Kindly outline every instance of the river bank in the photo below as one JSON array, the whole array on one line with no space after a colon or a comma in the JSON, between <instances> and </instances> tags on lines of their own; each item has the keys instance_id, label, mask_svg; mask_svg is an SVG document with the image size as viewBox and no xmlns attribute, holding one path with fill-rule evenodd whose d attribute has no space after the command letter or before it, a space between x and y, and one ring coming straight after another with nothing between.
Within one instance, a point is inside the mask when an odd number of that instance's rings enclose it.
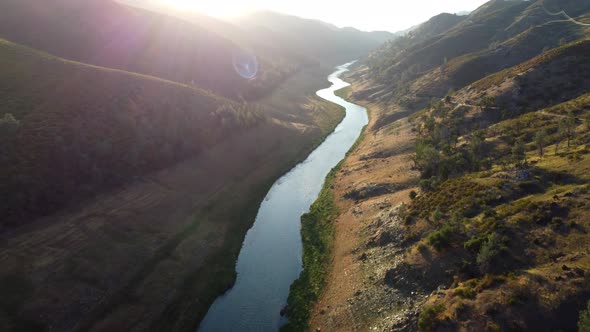
<instances>
[{"instance_id":1,"label":"river bank","mask_svg":"<svg viewBox=\"0 0 590 332\"><path fill-rule=\"evenodd\" d=\"M327 282L323 293L313 310L309 326L311 331L352 331L376 329L412 329L411 321L416 318L417 306L421 298L416 292L394 289L385 283L385 272L397 264L404 254L403 234L400 230L397 214L400 205L409 201L409 193L417 184L418 172L412 171L409 158L415 137L406 118L401 119L379 129L375 129L376 122L386 114L397 112L366 101L350 98L358 87L354 84L347 97L368 108L370 121L358 145L347 157L335 177L332 190L336 205L340 213L335 219L332 259L327 271Z\"/></svg>"},{"instance_id":2,"label":"river bank","mask_svg":"<svg viewBox=\"0 0 590 332\"><path fill-rule=\"evenodd\" d=\"M346 116L331 134L301 163L275 182L260 206L255 223L246 236L236 266L238 277L236 283L228 292L216 300L199 327L199 331L239 330L244 331L267 331L276 330L284 323L279 314L280 309L286 305L290 285L299 275L301 271L302 250L300 217L309 210L310 206L319 194L325 179L330 171L345 155L367 121L365 109L349 103L335 96L333 92L347 85L337 77L346 70L348 64L340 67L328 77L333 86L318 91L317 96L346 108Z\"/></svg>"}]
</instances>

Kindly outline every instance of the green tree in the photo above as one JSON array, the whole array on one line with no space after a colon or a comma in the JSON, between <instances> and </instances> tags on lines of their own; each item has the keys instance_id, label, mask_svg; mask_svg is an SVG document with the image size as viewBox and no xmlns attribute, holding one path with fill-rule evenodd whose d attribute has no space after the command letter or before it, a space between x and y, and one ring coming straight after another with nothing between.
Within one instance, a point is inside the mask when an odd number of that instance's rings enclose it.
<instances>
[{"instance_id":1,"label":"green tree","mask_svg":"<svg viewBox=\"0 0 590 332\"><path fill-rule=\"evenodd\" d=\"M544 154L544 149L546 142L547 136L547 132L544 130L538 132L537 133L534 138L534 141L537 146L539 150L539 155L541 158Z\"/></svg>"},{"instance_id":2,"label":"green tree","mask_svg":"<svg viewBox=\"0 0 590 332\"><path fill-rule=\"evenodd\" d=\"M520 164L523 160L526 164L526 152L525 145L522 139L518 139L512 149L512 156L513 160L516 164Z\"/></svg>"},{"instance_id":3,"label":"green tree","mask_svg":"<svg viewBox=\"0 0 590 332\"><path fill-rule=\"evenodd\" d=\"M436 126L436 122L434 118L435 117L429 117L426 119L425 126L426 128L429 133L433 133Z\"/></svg>"},{"instance_id":4,"label":"green tree","mask_svg":"<svg viewBox=\"0 0 590 332\"><path fill-rule=\"evenodd\" d=\"M497 233L493 233L488 235L487 239L482 245L478 254L476 258L476 263L478 264L479 268L482 273L487 273L491 268L494 258L500 254L501 240Z\"/></svg>"},{"instance_id":5,"label":"green tree","mask_svg":"<svg viewBox=\"0 0 590 332\"><path fill-rule=\"evenodd\" d=\"M422 176L432 175L438 164L440 160L440 153L429 142L420 141L416 146L416 152L414 158L414 162L417 167L422 171Z\"/></svg>"}]
</instances>

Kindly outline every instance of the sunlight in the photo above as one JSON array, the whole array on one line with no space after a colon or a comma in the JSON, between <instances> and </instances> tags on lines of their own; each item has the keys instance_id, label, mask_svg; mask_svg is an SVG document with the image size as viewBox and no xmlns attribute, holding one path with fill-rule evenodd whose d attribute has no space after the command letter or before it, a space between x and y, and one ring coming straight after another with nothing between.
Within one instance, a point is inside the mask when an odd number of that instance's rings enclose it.
<instances>
[{"instance_id":1,"label":"sunlight","mask_svg":"<svg viewBox=\"0 0 590 332\"><path fill-rule=\"evenodd\" d=\"M193 10L207 15L224 17L240 15L249 11L249 7L242 1L231 0L227 1L209 1L187 0L160 0L160 2L179 10Z\"/></svg>"}]
</instances>

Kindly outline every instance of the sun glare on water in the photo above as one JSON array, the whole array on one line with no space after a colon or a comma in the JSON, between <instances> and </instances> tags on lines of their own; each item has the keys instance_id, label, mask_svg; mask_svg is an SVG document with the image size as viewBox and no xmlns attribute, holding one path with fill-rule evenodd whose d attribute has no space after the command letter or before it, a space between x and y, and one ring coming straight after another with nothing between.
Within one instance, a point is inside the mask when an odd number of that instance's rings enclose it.
<instances>
[{"instance_id":1,"label":"sun glare on water","mask_svg":"<svg viewBox=\"0 0 590 332\"><path fill-rule=\"evenodd\" d=\"M240 15L250 10L249 8L245 6L244 1L228 0L222 1L210 0L206 1L196 0L159 0L163 3L178 10L191 10L213 16L223 16L223 17Z\"/></svg>"}]
</instances>

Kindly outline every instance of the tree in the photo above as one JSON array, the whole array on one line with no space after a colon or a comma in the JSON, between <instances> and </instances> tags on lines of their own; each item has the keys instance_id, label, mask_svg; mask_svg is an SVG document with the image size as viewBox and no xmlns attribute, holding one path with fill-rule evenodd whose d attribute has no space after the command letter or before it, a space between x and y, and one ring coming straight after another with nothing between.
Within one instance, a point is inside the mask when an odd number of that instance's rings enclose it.
<instances>
[{"instance_id":1,"label":"tree","mask_svg":"<svg viewBox=\"0 0 590 332\"><path fill-rule=\"evenodd\" d=\"M564 130L565 135L567 139L567 144L568 150L570 147L570 143L575 133L576 120L573 112L569 112L567 117L563 120Z\"/></svg>"},{"instance_id":2,"label":"tree","mask_svg":"<svg viewBox=\"0 0 590 332\"><path fill-rule=\"evenodd\" d=\"M482 273L486 273L490 271L494 258L500 254L500 250L501 244L500 238L497 233L493 233L488 235L487 239L482 245L478 254L476 258L476 263L478 264L479 268Z\"/></svg>"},{"instance_id":3,"label":"tree","mask_svg":"<svg viewBox=\"0 0 590 332\"><path fill-rule=\"evenodd\" d=\"M515 144L512 149L512 157L515 163L520 164L523 160L525 164L526 162L526 151L524 142L520 139L515 142Z\"/></svg>"},{"instance_id":4,"label":"tree","mask_svg":"<svg viewBox=\"0 0 590 332\"><path fill-rule=\"evenodd\" d=\"M415 164L422 172L422 176L429 176L433 174L435 169L438 164L440 160L440 153L430 144L426 142L420 141L416 146L416 153L414 159Z\"/></svg>"},{"instance_id":5,"label":"tree","mask_svg":"<svg viewBox=\"0 0 590 332\"><path fill-rule=\"evenodd\" d=\"M535 134L534 141L537 146L538 146L539 151L539 155L541 158L544 154L544 149L546 142L547 134L548 133L544 130L537 132L536 136Z\"/></svg>"}]
</instances>

